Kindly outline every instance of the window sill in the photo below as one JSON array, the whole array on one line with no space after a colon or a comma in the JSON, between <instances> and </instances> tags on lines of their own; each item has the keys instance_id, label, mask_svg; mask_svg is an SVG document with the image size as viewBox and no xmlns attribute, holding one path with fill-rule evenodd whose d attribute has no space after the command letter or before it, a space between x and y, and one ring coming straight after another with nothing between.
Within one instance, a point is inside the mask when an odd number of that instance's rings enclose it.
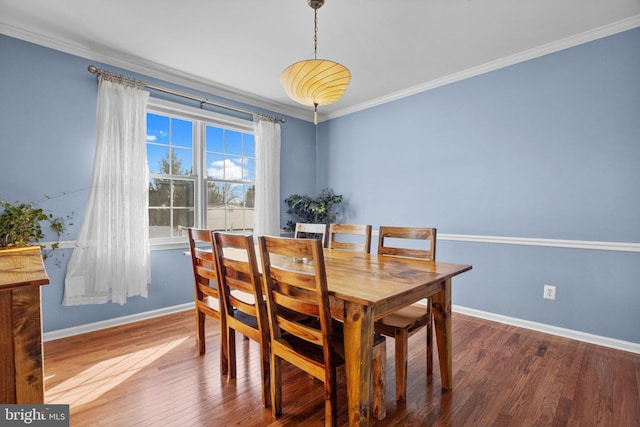
<instances>
[{"instance_id":1,"label":"window sill","mask_svg":"<svg viewBox=\"0 0 640 427\"><path fill-rule=\"evenodd\" d=\"M150 250L153 251L167 250L182 249L189 249L189 244L187 238L181 238L177 239L155 239L150 241Z\"/></svg>"}]
</instances>

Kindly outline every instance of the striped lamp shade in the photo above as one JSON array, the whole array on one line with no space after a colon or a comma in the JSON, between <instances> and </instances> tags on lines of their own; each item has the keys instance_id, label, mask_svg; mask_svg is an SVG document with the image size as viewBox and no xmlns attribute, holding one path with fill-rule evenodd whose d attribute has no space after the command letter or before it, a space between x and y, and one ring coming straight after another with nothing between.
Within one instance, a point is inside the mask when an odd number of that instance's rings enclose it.
<instances>
[{"instance_id":1,"label":"striped lamp shade","mask_svg":"<svg viewBox=\"0 0 640 427\"><path fill-rule=\"evenodd\" d=\"M282 73L280 77L281 82L288 96L293 100L304 105L314 106L315 107L330 104L340 99L345 91L351 79L351 73L347 68L340 64L329 60L319 59L311 59L297 62L285 69Z\"/></svg>"}]
</instances>

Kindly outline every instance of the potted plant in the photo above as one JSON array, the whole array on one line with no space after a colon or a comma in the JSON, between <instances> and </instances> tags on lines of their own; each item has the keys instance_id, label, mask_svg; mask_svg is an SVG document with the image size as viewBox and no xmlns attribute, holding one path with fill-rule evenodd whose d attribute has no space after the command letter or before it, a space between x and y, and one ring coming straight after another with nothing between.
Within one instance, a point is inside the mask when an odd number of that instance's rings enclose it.
<instances>
[{"instance_id":1,"label":"potted plant","mask_svg":"<svg viewBox=\"0 0 640 427\"><path fill-rule=\"evenodd\" d=\"M32 245L34 244L39 246L43 249L48 249L53 250L59 247L59 238L66 229L64 218L55 217L33 203L11 202L0 200L0 238L0 248L17 247ZM42 245L38 242L45 236L43 228L43 225L47 225L56 234L56 241L49 246ZM47 259L47 254L43 254L43 258Z\"/></svg>"},{"instance_id":2,"label":"potted plant","mask_svg":"<svg viewBox=\"0 0 640 427\"><path fill-rule=\"evenodd\" d=\"M334 194L332 190L324 188L316 198L306 195L293 194L283 201L290 207L287 212L294 217L292 220L288 220L284 231L294 231L296 222L329 224L335 221L336 215L332 210L343 202L343 196L338 194Z\"/></svg>"}]
</instances>

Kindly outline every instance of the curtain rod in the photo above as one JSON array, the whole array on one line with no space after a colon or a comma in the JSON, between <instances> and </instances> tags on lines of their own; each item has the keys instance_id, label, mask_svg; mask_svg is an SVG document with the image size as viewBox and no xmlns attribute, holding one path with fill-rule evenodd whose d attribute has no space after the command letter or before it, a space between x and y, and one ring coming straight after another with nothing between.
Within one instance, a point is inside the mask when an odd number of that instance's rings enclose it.
<instances>
[{"instance_id":1,"label":"curtain rod","mask_svg":"<svg viewBox=\"0 0 640 427\"><path fill-rule=\"evenodd\" d=\"M99 75L103 75L118 79L137 83L147 88L200 102L201 104L207 104L226 109L249 115L253 115L255 114L262 117L283 123L285 123L285 118L271 116L260 113L256 113L228 105L212 101L206 98L201 98L190 94L155 85L149 83L113 73L100 69L93 65L88 66L88 71L93 74Z\"/></svg>"}]
</instances>

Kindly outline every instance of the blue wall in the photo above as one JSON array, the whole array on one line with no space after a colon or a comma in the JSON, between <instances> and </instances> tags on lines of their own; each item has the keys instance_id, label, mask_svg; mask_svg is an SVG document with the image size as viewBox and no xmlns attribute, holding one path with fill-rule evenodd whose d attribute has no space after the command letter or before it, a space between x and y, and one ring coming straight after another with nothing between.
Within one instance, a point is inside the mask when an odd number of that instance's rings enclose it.
<instances>
[{"instance_id":1,"label":"blue wall","mask_svg":"<svg viewBox=\"0 0 640 427\"><path fill-rule=\"evenodd\" d=\"M57 196L39 204L57 216L73 216L73 223L63 240L75 240L85 211L93 164L97 86L96 77L87 71L87 66L93 64L101 68L157 84L258 112L274 113L244 105L138 74L5 36L0 34L0 191L0 200L29 202L42 199L44 195ZM51 283L42 288L43 329L47 332L186 303L194 300L190 259L182 255L184 249L152 251L152 281L147 299L139 297L129 299L125 305L110 304L61 307L64 276L71 249L58 250L45 262ZM282 127L282 167L281 198L295 192L314 193L316 181L315 158L316 147L315 126L305 121L289 117ZM164 94L152 93L157 97L198 107L198 103ZM286 223L286 207L283 202L282 225ZM313 159L302 162L298 159Z\"/></svg>"},{"instance_id":2,"label":"blue wall","mask_svg":"<svg viewBox=\"0 0 640 427\"><path fill-rule=\"evenodd\" d=\"M314 125L290 117L282 127L282 197L329 187L346 196L340 221L437 227L441 234L475 235L639 243L640 237L640 28L319 124L317 145ZM0 199L38 200L44 195L66 194L41 204L58 215L72 214L76 220L65 240L75 239L84 210L91 174L95 136L96 81L85 69L90 64L174 88L169 83L0 35ZM640 343L640 253L524 246L439 240L438 260L473 264L473 270L455 279L453 301L457 305L636 343ZM61 307L62 285L70 250L62 250L46 263L52 284L43 287L43 323L46 332L189 302L193 299L189 261L178 249L152 252L152 280L148 299L132 298L123 307L115 304ZM542 285L550 283L559 286L556 301L542 300ZM176 87L180 90L215 99L213 95ZM283 207L282 224L287 221Z\"/></svg>"},{"instance_id":3,"label":"blue wall","mask_svg":"<svg viewBox=\"0 0 640 427\"><path fill-rule=\"evenodd\" d=\"M640 29L635 29L322 123L319 130L319 187L328 186L345 196L347 203L342 221L381 225L436 226L440 234L448 234L640 243ZM454 280L453 304L627 341L640 343L640 253L505 245L439 240L438 260L473 264L473 270ZM557 300L542 300L543 284L557 285Z\"/></svg>"}]
</instances>

